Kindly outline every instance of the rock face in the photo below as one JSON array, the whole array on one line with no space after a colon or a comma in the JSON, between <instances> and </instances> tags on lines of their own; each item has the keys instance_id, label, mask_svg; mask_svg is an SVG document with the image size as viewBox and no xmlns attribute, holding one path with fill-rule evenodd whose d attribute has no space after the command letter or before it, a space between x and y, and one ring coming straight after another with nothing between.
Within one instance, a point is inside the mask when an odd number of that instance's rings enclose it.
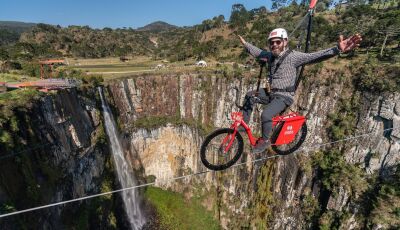
<instances>
[{"instance_id":1,"label":"rock face","mask_svg":"<svg viewBox=\"0 0 400 230\"><path fill-rule=\"evenodd\" d=\"M267 164L264 162L259 165L251 162L258 156L254 156L246 149L240 161L243 165L218 173L213 172L174 181L168 179L199 172L206 170L199 160L199 147L205 135L200 133L200 126L229 127L229 114L237 109L234 105L235 99L243 99L246 92L255 85L249 78L229 79L217 76L183 75L133 77L125 80L112 82L108 88L120 120L120 125L125 132L133 157L133 165L144 172L145 176L155 175L157 186L172 189L190 196L201 194L205 196L204 205L214 211L225 229L267 225L274 229L292 229L307 228L311 226L310 218L318 205L326 212L330 210L340 212L345 211L351 214L349 218L341 223L343 228L356 229L363 225L354 218L358 212L355 206L356 198L351 195L347 187L336 187L337 194L327 193L319 179L320 175L310 164L315 152L329 149L333 146L342 152L347 163L359 165L361 170L366 173L390 174L392 169L400 160L399 119L400 95L396 93L384 95L378 95L367 92L359 92L350 87L346 80L338 80L334 70L329 70L323 73L324 79L310 81L299 89L296 103L293 108L306 115L309 132L301 154L280 157ZM346 117L346 113L342 111L347 99L357 98L357 109L352 126L353 133L348 135L356 138L324 145L331 140L328 128L330 114L335 112ZM157 119L161 117L174 117L181 120L195 120L191 125L177 125L172 122L153 128L136 128L134 122L144 119ZM255 130L259 130L259 109L254 110L251 127ZM255 208L261 200L265 203L265 213L261 214ZM265 194L261 196L260 186L270 183ZM257 215L263 218L263 225L253 219Z\"/></svg>"},{"instance_id":2,"label":"rock face","mask_svg":"<svg viewBox=\"0 0 400 230\"><path fill-rule=\"evenodd\" d=\"M17 132L13 134L15 139L20 143L19 151L14 155L1 160L0 181L0 195L1 213L7 213L13 210L20 210L80 197L100 192L105 172L106 162L109 156L101 121L100 113L96 105L96 101L90 98L94 98L94 94L89 93L85 96L75 90L61 91L52 96L45 96L30 109L15 109L14 117L18 128ZM1 229L61 229L76 226L78 221L82 217L91 203L87 202L68 204L32 212L20 216L1 218L0 223ZM89 220L83 220L83 225Z\"/></svg>"},{"instance_id":3,"label":"rock face","mask_svg":"<svg viewBox=\"0 0 400 230\"><path fill-rule=\"evenodd\" d=\"M154 178L157 186L199 199L205 207L214 213L224 229L307 229L322 225L328 228L334 219L336 227L342 229L365 229L368 214L378 221L367 225L378 229L388 228L388 223L379 223L379 214L388 204L381 202L373 212L362 201L369 194L380 189L378 184L386 178L391 183L398 181L394 176L400 157L400 93L377 93L356 90L349 78L338 78L337 69L328 68L319 76L307 81L298 91L296 102L291 108L307 116L308 135L302 149L296 154L265 160L263 154L251 155L248 142L245 142L245 150L237 165L222 172L208 172L199 159L199 148L206 134L219 127L230 127L230 112L237 111L235 100L242 100L247 91L255 89L254 80L247 78L227 78L216 75L198 74L139 76L111 82L108 88L108 100L116 114L127 156L134 167L141 185ZM96 89L87 91L61 91L54 95L44 97L30 108L15 108L13 117L5 123L7 135L0 129L2 143L11 136L18 145L12 147L0 146L0 214L107 191L117 188L101 118L100 105L96 98ZM99 203L96 199L37 211L20 216L0 219L0 226L5 229L71 229L79 226L85 229L116 228L128 228L118 196L104 196ZM260 115L262 105L253 110L250 126L255 133L260 133ZM365 192L365 182L352 180L353 177L364 179L377 177L381 180L370 186L370 191ZM398 197L388 196L394 204Z\"/></svg>"}]
</instances>

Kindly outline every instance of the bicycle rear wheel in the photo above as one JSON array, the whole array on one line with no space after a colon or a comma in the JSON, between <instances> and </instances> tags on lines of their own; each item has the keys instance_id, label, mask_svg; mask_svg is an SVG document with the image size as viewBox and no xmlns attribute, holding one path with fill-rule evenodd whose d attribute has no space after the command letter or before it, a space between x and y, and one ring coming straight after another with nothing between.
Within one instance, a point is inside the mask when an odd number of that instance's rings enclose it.
<instances>
[{"instance_id":1,"label":"bicycle rear wheel","mask_svg":"<svg viewBox=\"0 0 400 230\"><path fill-rule=\"evenodd\" d=\"M287 155L292 153L295 151L302 145L306 138L307 134L307 127L306 122L304 122L301 128L296 135L293 141L287 144L281 145L272 145L272 148L277 154L282 155ZM275 142L275 141L276 140L272 141Z\"/></svg>"},{"instance_id":2,"label":"bicycle rear wheel","mask_svg":"<svg viewBox=\"0 0 400 230\"><path fill-rule=\"evenodd\" d=\"M233 165L240 157L243 151L243 138L238 131L235 136L232 135L235 130L228 128L224 128L216 130L212 133L207 136L202 144L200 151L201 160L204 165L209 169L217 171L226 169ZM232 143L229 148L229 146L232 141Z\"/></svg>"}]
</instances>

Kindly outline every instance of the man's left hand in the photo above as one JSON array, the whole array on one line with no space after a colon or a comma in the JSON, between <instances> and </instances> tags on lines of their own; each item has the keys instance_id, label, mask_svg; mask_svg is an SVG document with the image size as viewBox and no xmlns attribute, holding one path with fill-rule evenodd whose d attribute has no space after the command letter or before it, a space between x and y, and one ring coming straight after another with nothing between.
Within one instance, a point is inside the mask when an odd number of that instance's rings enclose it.
<instances>
[{"instance_id":1,"label":"man's left hand","mask_svg":"<svg viewBox=\"0 0 400 230\"><path fill-rule=\"evenodd\" d=\"M362 38L360 34L356 34L346 39L344 39L343 35L340 35L339 38L338 47L341 52L345 53L350 51L359 46L362 40Z\"/></svg>"}]
</instances>

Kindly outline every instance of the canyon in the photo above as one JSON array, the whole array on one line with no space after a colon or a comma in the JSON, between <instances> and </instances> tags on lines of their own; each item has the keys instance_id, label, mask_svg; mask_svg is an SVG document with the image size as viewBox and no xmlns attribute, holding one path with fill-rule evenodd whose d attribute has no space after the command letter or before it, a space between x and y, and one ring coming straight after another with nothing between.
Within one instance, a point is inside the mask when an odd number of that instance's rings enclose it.
<instances>
[{"instance_id":1,"label":"canyon","mask_svg":"<svg viewBox=\"0 0 400 230\"><path fill-rule=\"evenodd\" d=\"M361 229L367 226L377 229L385 229L399 223L369 222L365 219L377 217L374 210L367 212L365 202L379 188L397 175L400 156L400 92L375 92L358 89L349 73L340 72L340 68L330 65L316 71L307 71L305 80L298 90L295 103L291 108L307 116L308 135L299 153L253 162L265 156L251 154L249 144L245 141L245 152L239 161L242 165L220 172L211 172L189 176L206 170L199 159L199 148L205 136L216 128L230 126L229 114L237 109L234 101L243 100L245 93L255 87L254 77L225 77L220 74L204 72L173 74L150 74L128 77L111 81L104 87L105 97L115 117L124 157L128 160L137 179L137 185L153 182L156 187L181 194L188 199L197 196L204 208L211 212L223 229L285 229L314 228L319 225L336 226L341 229ZM2 213L108 191L120 187L116 175L103 120L104 115L99 93L95 88L64 90L42 97L27 108L16 108L13 113L19 130L14 130L15 142L26 143L22 146L8 147L15 152L27 151L1 160L0 185L0 199ZM84 228L129 229L129 223L121 196L107 196L0 219L0 225L7 229L29 225L36 229L55 229L79 226ZM154 211L143 196L144 188L137 189L144 215L154 215ZM260 126L261 105L254 110L251 120L251 129L258 131ZM13 132L10 117L5 126ZM188 176L182 179L172 179L182 176Z\"/></svg>"}]
</instances>

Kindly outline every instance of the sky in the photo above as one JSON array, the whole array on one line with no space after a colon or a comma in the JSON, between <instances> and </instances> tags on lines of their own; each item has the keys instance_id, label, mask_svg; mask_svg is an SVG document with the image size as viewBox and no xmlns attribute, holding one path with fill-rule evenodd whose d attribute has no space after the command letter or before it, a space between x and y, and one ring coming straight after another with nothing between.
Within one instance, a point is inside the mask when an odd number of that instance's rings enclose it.
<instances>
[{"instance_id":1,"label":"sky","mask_svg":"<svg viewBox=\"0 0 400 230\"><path fill-rule=\"evenodd\" d=\"M83 26L87 25L93 28L102 28L106 27L115 28L131 27L135 29L156 21L163 21L176 26L190 26L201 23L204 19L209 19L222 14L228 21L230 14L232 5L238 3L243 4L247 10L258 8L264 6L270 9L271 5L270 0L199 0L195 1L189 0L87 0L64 0L60 1L50 0L0 0L0 21L15 21L39 23L58 25L65 27L69 25L79 25Z\"/></svg>"}]
</instances>

